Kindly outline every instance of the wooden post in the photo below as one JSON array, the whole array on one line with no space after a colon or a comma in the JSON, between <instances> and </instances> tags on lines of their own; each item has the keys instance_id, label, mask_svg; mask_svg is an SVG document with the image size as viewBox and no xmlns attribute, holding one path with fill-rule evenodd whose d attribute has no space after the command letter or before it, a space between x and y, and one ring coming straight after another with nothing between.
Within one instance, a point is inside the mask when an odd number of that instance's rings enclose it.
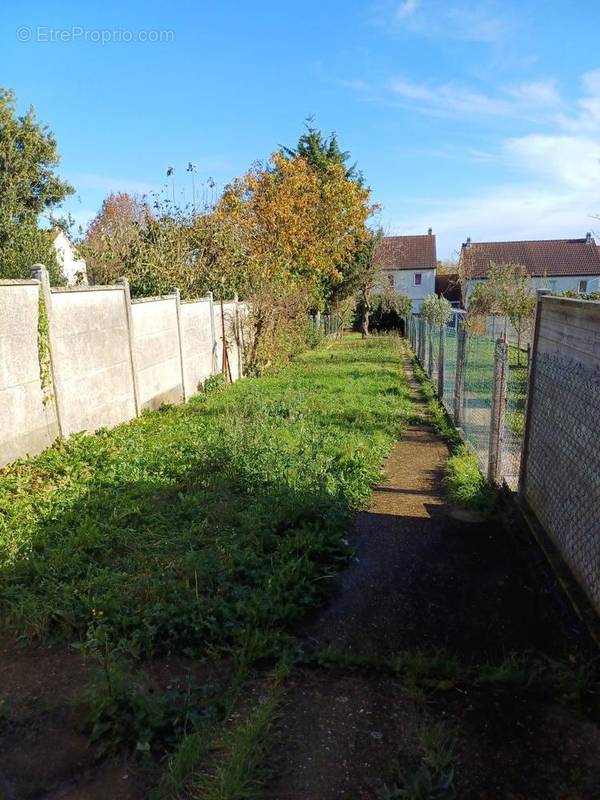
<instances>
[{"instance_id":1,"label":"wooden post","mask_svg":"<svg viewBox=\"0 0 600 800\"><path fill-rule=\"evenodd\" d=\"M222 371L226 382L233 383L232 379L227 347L225 326L224 307L222 296L220 300L221 321L222 343Z\"/></svg>"},{"instance_id":2,"label":"wooden post","mask_svg":"<svg viewBox=\"0 0 600 800\"><path fill-rule=\"evenodd\" d=\"M238 373L238 379L243 377L243 359L242 346L241 327L239 309L239 300L238 295L236 292L234 296L235 308L235 332L237 351Z\"/></svg>"},{"instance_id":3,"label":"wooden post","mask_svg":"<svg viewBox=\"0 0 600 800\"><path fill-rule=\"evenodd\" d=\"M446 326L442 323L440 326L439 354L438 373L438 398L441 400L444 394L444 374L445 352L445 336Z\"/></svg>"},{"instance_id":4,"label":"wooden post","mask_svg":"<svg viewBox=\"0 0 600 800\"><path fill-rule=\"evenodd\" d=\"M184 354L183 339L184 339L181 321L181 305L180 290L176 288L172 291L175 296L176 306L176 316L178 332L179 353L180 359L180 367L182 391L182 399L184 403L187 399L185 385Z\"/></svg>"},{"instance_id":5,"label":"wooden post","mask_svg":"<svg viewBox=\"0 0 600 800\"><path fill-rule=\"evenodd\" d=\"M129 282L126 277L121 277L115 282L123 287L123 294L125 306L128 329L129 349L130 361L132 377L134 398L134 403L136 416L139 416L140 412L139 392L137 368L135 357L133 323L131 305L131 298Z\"/></svg>"},{"instance_id":6,"label":"wooden post","mask_svg":"<svg viewBox=\"0 0 600 800\"><path fill-rule=\"evenodd\" d=\"M213 293L208 291L207 297L209 301L212 344L211 355L212 375L216 375L218 371L217 356L217 348L216 329L214 309Z\"/></svg>"},{"instance_id":7,"label":"wooden post","mask_svg":"<svg viewBox=\"0 0 600 800\"><path fill-rule=\"evenodd\" d=\"M467 334L464 322L458 323L457 334L457 347L454 398L454 423L457 428L461 428L463 423L464 380L465 372L466 340Z\"/></svg>"},{"instance_id":8,"label":"wooden post","mask_svg":"<svg viewBox=\"0 0 600 800\"><path fill-rule=\"evenodd\" d=\"M497 339L494 356L494 375L490 424L488 464L488 480L490 484L495 485L499 484L501 480L502 450L504 431L504 418L508 364L508 347L505 339Z\"/></svg>"},{"instance_id":9,"label":"wooden post","mask_svg":"<svg viewBox=\"0 0 600 800\"><path fill-rule=\"evenodd\" d=\"M531 411L534 399L535 385L535 377L536 357L538 346L538 342L540 323L542 312L542 300L543 296L549 294L549 290L545 289L537 290L537 300L534 324L533 341L530 346L527 390L524 414L525 418L524 431L522 443L519 474L518 493L520 496L525 497L526 490L527 470L527 462L529 443L531 416Z\"/></svg>"},{"instance_id":10,"label":"wooden post","mask_svg":"<svg viewBox=\"0 0 600 800\"><path fill-rule=\"evenodd\" d=\"M51 377L58 433L59 437L63 438L63 430L60 405L61 401L61 393L57 373L55 367L55 360L53 352L52 337L52 302L49 275L47 268L42 263L35 263L31 269L31 277L40 282L40 298L44 305L48 322L48 349L50 365L50 377Z\"/></svg>"}]
</instances>

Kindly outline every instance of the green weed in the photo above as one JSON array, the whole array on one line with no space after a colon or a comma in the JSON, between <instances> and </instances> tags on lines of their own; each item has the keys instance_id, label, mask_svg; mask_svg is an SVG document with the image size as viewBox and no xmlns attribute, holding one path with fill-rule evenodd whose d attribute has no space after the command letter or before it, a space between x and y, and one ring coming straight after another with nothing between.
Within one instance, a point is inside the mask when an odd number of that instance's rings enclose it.
<instances>
[{"instance_id":1,"label":"green weed","mask_svg":"<svg viewBox=\"0 0 600 800\"><path fill-rule=\"evenodd\" d=\"M350 511L365 505L385 458L411 411L395 339L379 337L374 341L342 340L300 356L293 364L261 379L247 379L220 391L203 392L184 406L167 407L109 431L76 435L39 455L0 470L0 615L11 632L32 637L50 636L84 640L89 623L101 617L115 641L126 640L134 657L174 651L191 655L251 648L258 657L280 653L290 627L329 593L334 575L350 554L344 537Z\"/></svg>"},{"instance_id":2,"label":"green weed","mask_svg":"<svg viewBox=\"0 0 600 800\"><path fill-rule=\"evenodd\" d=\"M456 797L455 779L456 737L444 723L422 723L417 736L420 756L420 760L413 770L398 776L391 786L385 785L378 794L379 800L447 800Z\"/></svg>"},{"instance_id":3,"label":"green weed","mask_svg":"<svg viewBox=\"0 0 600 800\"><path fill-rule=\"evenodd\" d=\"M494 503L494 496L486 481L481 473L476 456L469 451L465 445L461 445L451 457L447 460L445 468L445 480L450 500L456 505L480 511L490 511Z\"/></svg>"}]
</instances>

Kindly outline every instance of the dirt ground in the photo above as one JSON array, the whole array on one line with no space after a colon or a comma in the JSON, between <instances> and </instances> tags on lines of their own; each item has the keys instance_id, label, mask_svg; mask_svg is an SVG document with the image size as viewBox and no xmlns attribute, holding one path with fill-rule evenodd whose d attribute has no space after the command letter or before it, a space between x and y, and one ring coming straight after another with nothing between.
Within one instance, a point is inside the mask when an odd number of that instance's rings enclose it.
<instances>
[{"instance_id":1,"label":"dirt ground","mask_svg":"<svg viewBox=\"0 0 600 800\"><path fill-rule=\"evenodd\" d=\"M600 797L600 732L588 709L547 693L501 691L457 684L417 697L397 675L377 667L404 652L445 650L467 666L503 659L508 653L534 651L578 663L593 652L581 627L536 550L521 533L508 531L497 521L459 521L445 500L441 473L448 454L446 446L425 424L410 427L387 460L385 481L374 492L369 510L356 514L350 538L356 554L350 567L339 575L333 601L304 625L298 636L306 652L333 651L345 659L371 659L372 669L356 669L308 660L292 670L285 687L284 702L268 766L270 777L262 796L271 800L379 800L398 775L410 772L419 761L417 734L422 725L443 721L456 738L455 793L418 796L492 800L589 800ZM6 642L0 653L0 800L140 800L149 796L149 778L125 759L99 760L82 729L82 689L87 671L78 653L63 647L32 647ZM166 676L191 666L176 661L154 667Z\"/></svg>"}]
</instances>

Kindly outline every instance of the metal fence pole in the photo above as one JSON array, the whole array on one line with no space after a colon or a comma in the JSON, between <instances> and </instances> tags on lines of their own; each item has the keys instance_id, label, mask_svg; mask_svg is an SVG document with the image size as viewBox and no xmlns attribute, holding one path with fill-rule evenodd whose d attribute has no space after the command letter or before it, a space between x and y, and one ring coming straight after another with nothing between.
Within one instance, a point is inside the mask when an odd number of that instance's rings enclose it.
<instances>
[{"instance_id":1,"label":"metal fence pole","mask_svg":"<svg viewBox=\"0 0 600 800\"><path fill-rule=\"evenodd\" d=\"M440 324L439 341L438 376L438 398L442 400L444 393L444 372L445 350L445 337L446 327L444 323Z\"/></svg>"},{"instance_id":2,"label":"metal fence pole","mask_svg":"<svg viewBox=\"0 0 600 800\"><path fill-rule=\"evenodd\" d=\"M494 372L490 426L488 470L488 481L493 485L500 484L502 467L502 448L503 442L508 356L508 348L506 340L498 339L495 346L494 359Z\"/></svg>"},{"instance_id":3,"label":"metal fence pole","mask_svg":"<svg viewBox=\"0 0 600 800\"><path fill-rule=\"evenodd\" d=\"M466 344L467 331L464 323L459 323L457 331L457 346L456 365L454 395L454 422L457 428L463 427L463 409L464 387Z\"/></svg>"}]
</instances>

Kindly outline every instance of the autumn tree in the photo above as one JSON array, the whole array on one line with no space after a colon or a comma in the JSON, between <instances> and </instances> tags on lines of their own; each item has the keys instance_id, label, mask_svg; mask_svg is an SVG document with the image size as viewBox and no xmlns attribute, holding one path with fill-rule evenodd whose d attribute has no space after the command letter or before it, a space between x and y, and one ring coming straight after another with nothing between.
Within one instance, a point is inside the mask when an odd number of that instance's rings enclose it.
<instances>
[{"instance_id":1,"label":"autumn tree","mask_svg":"<svg viewBox=\"0 0 600 800\"><path fill-rule=\"evenodd\" d=\"M140 249L142 236L147 228L151 210L144 198L126 193L112 193L103 201L101 209L89 225L81 249L87 264L88 279L95 284L107 284L115 281L134 263Z\"/></svg>"},{"instance_id":2,"label":"autumn tree","mask_svg":"<svg viewBox=\"0 0 600 800\"><path fill-rule=\"evenodd\" d=\"M332 162L317 168L301 155L285 155L280 152L273 154L268 165L257 164L245 175L227 186L216 211L217 215L233 221L242 234L247 247L246 283L252 307L253 338L249 361L252 368L260 372L271 359L269 342L274 342L274 331L305 324L305 315L309 307L320 304L329 287L342 280L342 266L354 255L357 243L368 240L366 222L370 213L369 191L355 181L348 180L343 165ZM279 293L287 298L285 306L272 301Z\"/></svg>"},{"instance_id":3,"label":"autumn tree","mask_svg":"<svg viewBox=\"0 0 600 800\"><path fill-rule=\"evenodd\" d=\"M32 107L23 115L16 114L16 98L12 91L0 88L0 278L29 278L32 264L40 261L49 267L52 280L57 283L61 278L50 235L39 227L39 218L42 213L49 213L75 190L55 173L59 160L56 141L49 129L38 121Z\"/></svg>"}]
</instances>

